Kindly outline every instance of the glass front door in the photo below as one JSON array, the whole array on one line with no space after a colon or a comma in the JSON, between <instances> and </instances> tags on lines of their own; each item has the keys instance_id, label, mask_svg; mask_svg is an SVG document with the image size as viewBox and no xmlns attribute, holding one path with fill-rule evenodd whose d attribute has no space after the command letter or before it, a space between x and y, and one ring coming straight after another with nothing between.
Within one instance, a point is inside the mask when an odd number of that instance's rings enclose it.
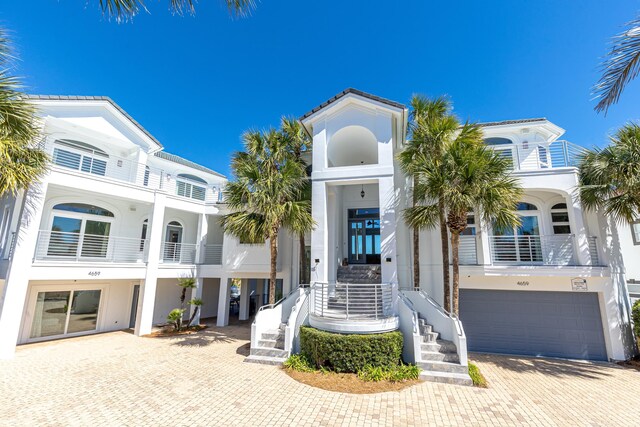
<instances>
[{"instance_id":1,"label":"glass front door","mask_svg":"<svg viewBox=\"0 0 640 427\"><path fill-rule=\"evenodd\" d=\"M84 332L95 331L97 327L97 320L100 302L101 290L73 290L71 291L54 291L38 292L31 329L30 338L38 338L62 336Z\"/></svg>"},{"instance_id":2,"label":"glass front door","mask_svg":"<svg viewBox=\"0 0 640 427\"><path fill-rule=\"evenodd\" d=\"M367 208L365 209L350 209L348 213L349 214L348 227L348 259L349 263L358 264L380 264L381 260L380 229L379 208Z\"/></svg>"},{"instance_id":3,"label":"glass front door","mask_svg":"<svg viewBox=\"0 0 640 427\"><path fill-rule=\"evenodd\" d=\"M514 262L537 263L543 261L538 215L520 215L521 225L517 227L498 228L494 227L493 250L495 261L502 262Z\"/></svg>"}]
</instances>

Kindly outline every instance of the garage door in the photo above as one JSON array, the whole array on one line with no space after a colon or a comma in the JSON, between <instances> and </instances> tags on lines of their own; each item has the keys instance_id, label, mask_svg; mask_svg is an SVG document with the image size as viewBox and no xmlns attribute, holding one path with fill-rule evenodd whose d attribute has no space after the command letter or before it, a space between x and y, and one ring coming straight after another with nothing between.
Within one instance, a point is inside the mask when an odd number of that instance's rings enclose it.
<instances>
[{"instance_id":1,"label":"garage door","mask_svg":"<svg viewBox=\"0 0 640 427\"><path fill-rule=\"evenodd\" d=\"M596 360L607 360L606 350L597 293L510 291L499 291L463 289L460 293L460 315L467 338L469 351Z\"/></svg>"}]
</instances>

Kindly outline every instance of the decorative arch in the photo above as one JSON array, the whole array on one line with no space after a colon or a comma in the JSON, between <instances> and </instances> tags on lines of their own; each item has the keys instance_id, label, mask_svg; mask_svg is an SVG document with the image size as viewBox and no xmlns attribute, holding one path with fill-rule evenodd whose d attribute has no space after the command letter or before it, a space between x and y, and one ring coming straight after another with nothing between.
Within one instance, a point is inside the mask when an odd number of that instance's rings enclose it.
<instances>
[{"instance_id":1,"label":"decorative arch","mask_svg":"<svg viewBox=\"0 0 640 427\"><path fill-rule=\"evenodd\" d=\"M67 202L69 203L63 203L57 204L53 206L53 210L64 211L93 215L110 217L114 218L114 214L110 211L106 209L93 205L82 203Z\"/></svg>"},{"instance_id":2,"label":"decorative arch","mask_svg":"<svg viewBox=\"0 0 640 427\"><path fill-rule=\"evenodd\" d=\"M493 146L508 145L512 145L513 143L512 139L501 137L491 137L484 139L485 144L488 145Z\"/></svg>"},{"instance_id":3,"label":"decorative arch","mask_svg":"<svg viewBox=\"0 0 640 427\"><path fill-rule=\"evenodd\" d=\"M378 163L378 142L376 136L368 129L362 126L356 125L350 125L342 128L333 134L330 138L327 145L327 163L329 167L359 166L364 165L372 165Z\"/></svg>"}]
</instances>

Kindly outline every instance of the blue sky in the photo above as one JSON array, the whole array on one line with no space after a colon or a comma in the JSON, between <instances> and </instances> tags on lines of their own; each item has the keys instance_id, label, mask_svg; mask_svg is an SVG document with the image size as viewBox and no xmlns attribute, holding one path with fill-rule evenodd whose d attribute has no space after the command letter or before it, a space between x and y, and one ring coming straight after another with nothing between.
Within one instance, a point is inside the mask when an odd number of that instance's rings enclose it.
<instances>
[{"instance_id":1,"label":"blue sky","mask_svg":"<svg viewBox=\"0 0 640 427\"><path fill-rule=\"evenodd\" d=\"M640 79L632 84L606 117L595 113L589 90L598 77L599 58L605 53L609 38L640 10L640 1L576 1L526 0L476 1L375 0L306 2L285 0L263 0L250 18L231 19L219 0L201 0L195 16L175 17L167 10L168 0L147 0L151 14L141 14L130 23L118 24L103 18L97 8L98 0L44 0L7 2L0 6L0 24L12 31L21 59L17 72L24 77L30 94L109 95L159 139L167 150L228 174L230 155L241 147L240 136L245 129L277 126L281 114L299 116L349 86L407 104L413 92L432 95L448 94L454 102L456 113L466 120L485 121L545 116L567 130L565 138L585 146L606 144L606 135L629 120L639 119Z\"/></svg>"}]
</instances>

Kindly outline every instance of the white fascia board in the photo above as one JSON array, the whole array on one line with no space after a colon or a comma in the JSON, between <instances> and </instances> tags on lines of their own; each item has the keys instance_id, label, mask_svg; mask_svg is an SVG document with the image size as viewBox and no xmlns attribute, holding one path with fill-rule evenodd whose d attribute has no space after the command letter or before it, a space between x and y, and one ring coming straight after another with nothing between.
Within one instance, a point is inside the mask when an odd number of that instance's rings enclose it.
<instances>
[{"instance_id":1,"label":"white fascia board","mask_svg":"<svg viewBox=\"0 0 640 427\"><path fill-rule=\"evenodd\" d=\"M399 116L405 115L406 109L395 107L382 102L358 95L353 93L349 93L334 101L330 104L312 114L301 121L304 127L309 131L308 126L342 108L347 104L355 104L370 110L384 110Z\"/></svg>"}]
</instances>

